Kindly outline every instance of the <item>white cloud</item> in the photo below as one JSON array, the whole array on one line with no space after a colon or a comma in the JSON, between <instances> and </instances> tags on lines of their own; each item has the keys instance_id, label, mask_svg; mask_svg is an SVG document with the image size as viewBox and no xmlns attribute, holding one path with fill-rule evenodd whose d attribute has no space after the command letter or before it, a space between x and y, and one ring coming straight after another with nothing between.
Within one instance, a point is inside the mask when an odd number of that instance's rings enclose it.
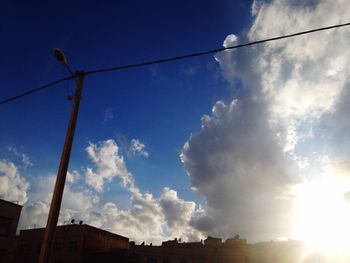
<instances>
[{"instance_id":1,"label":"white cloud","mask_svg":"<svg viewBox=\"0 0 350 263\"><path fill-rule=\"evenodd\" d=\"M86 170L85 179L87 184L98 192L102 192L104 189L104 183L112 181L114 177L119 176L122 180L122 185L125 187L134 187L134 180L131 174L127 170L123 157L118 154L119 148L114 140L107 140L101 142L97 144L90 143L86 150L89 157L92 161L96 167L96 172L93 172L93 169L88 167Z\"/></svg>"},{"instance_id":2,"label":"white cloud","mask_svg":"<svg viewBox=\"0 0 350 263\"><path fill-rule=\"evenodd\" d=\"M223 43L223 46L226 48L232 46L234 46L236 44L237 38L234 34L231 34L227 36Z\"/></svg>"},{"instance_id":3,"label":"white cloud","mask_svg":"<svg viewBox=\"0 0 350 263\"><path fill-rule=\"evenodd\" d=\"M19 223L19 229L24 229L42 227L46 226L48 212L50 207L48 202L40 201L36 201L38 202L30 202L25 205L22 209L21 215Z\"/></svg>"},{"instance_id":4,"label":"white cloud","mask_svg":"<svg viewBox=\"0 0 350 263\"><path fill-rule=\"evenodd\" d=\"M254 0L252 4L251 11L252 16L256 16L259 12L260 10L263 6L264 2L261 0Z\"/></svg>"},{"instance_id":5,"label":"white cloud","mask_svg":"<svg viewBox=\"0 0 350 263\"><path fill-rule=\"evenodd\" d=\"M306 131L312 127L325 113L333 111L340 96L347 84L350 69L349 64L350 54L346 47L350 32L345 28L327 31L267 43L250 48L223 52L216 55L225 76L233 85L237 78L242 80L245 87L255 95L262 97L266 100L270 116L270 121L281 134L280 139L285 151L293 151L301 138L300 129ZM255 1L253 5L255 17L251 28L247 35L241 37L247 41L252 41L266 38L344 22L348 19L350 12L350 5L348 1L313 1L309 3L279 0L266 3Z\"/></svg>"},{"instance_id":6,"label":"white cloud","mask_svg":"<svg viewBox=\"0 0 350 263\"><path fill-rule=\"evenodd\" d=\"M259 53L254 61L255 72L264 95L270 100L270 108L274 121L284 123L287 134L296 131L296 137L286 138L286 144L290 143L290 139L298 141L298 130L302 127L313 125L323 114L334 110L339 97L349 81L349 64L350 54L346 47L350 32L346 29L347 28L312 34L306 36L292 38L287 40L271 42L257 49ZM259 13L248 35L250 40L259 39L274 35L281 35L313 28L345 22L350 14L350 3L346 1L315 1L312 6L294 5L286 1L275 1L270 4L265 4ZM295 147L297 142L290 144ZM278 23L271 23L277 19ZM295 148L288 147L289 151Z\"/></svg>"},{"instance_id":7,"label":"white cloud","mask_svg":"<svg viewBox=\"0 0 350 263\"><path fill-rule=\"evenodd\" d=\"M229 237L238 232L243 236L252 240L268 239L272 236L278 237L284 235L290 228L293 219L289 211L293 203L289 196L289 186L296 182L294 172L296 168L284 158L283 152L269 125L263 102L256 99L247 98L240 100L236 100L227 105L222 102L217 102L213 109L211 116L205 116L202 120L202 131L198 134L192 136L185 145L181 157L186 170L190 177L191 184L199 194L206 198L206 213L191 222L194 226L210 235Z\"/></svg>"},{"instance_id":8,"label":"white cloud","mask_svg":"<svg viewBox=\"0 0 350 263\"><path fill-rule=\"evenodd\" d=\"M99 196L86 189L74 190L70 185L66 185L60 214L59 223L70 222L71 219L82 220L86 223L98 227L129 237L133 240L140 242L145 241L159 244L163 240L177 236L181 236L186 240L196 240L203 237L200 232L189 226L191 215L190 211L176 208L179 204L177 198L171 200L165 201L169 207L166 212L167 216L163 210L164 202L163 198L158 199L149 193L142 193L137 189L133 189L130 196L130 206L126 209L120 209L116 202L102 202ZM55 177L51 176L39 178L39 186L38 193L23 207L20 223L20 228L37 227L45 226L49 209L49 204L51 200L51 192L49 189L53 188L54 181ZM171 221L178 220L181 224L177 223L176 228L168 226L167 219ZM163 191L174 192L177 197L176 191L167 188ZM186 203L186 201L180 199L180 203ZM175 230L169 234L168 229ZM173 215L176 219L169 219ZM45 181L46 187L42 187ZM174 202L173 206L170 202Z\"/></svg>"},{"instance_id":9,"label":"white cloud","mask_svg":"<svg viewBox=\"0 0 350 263\"><path fill-rule=\"evenodd\" d=\"M165 187L162 191L160 197L160 204L163 211L169 227L174 230L178 228L188 224L195 210L196 206L194 202L190 201L186 201L178 198L176 191Z\"/></svg>"},{"instance_id":10,"label":"white cloud","mask_svg":"<svg viewBox=\"0 0 350 263\"><path fill-rule=\"evenodd\" d=\"M193 217L198 213L198 208L196 211L196 206L195 202L191 201L186 201L178 197L177 192L174 190L167 187L164 187L160 195L159 202L161 208L164 215L169 233L171 233L172 237L185 238L185 240L197 241L204 238L203 233L199 231L192 227L190 223Z\"/></svg>"},{"instance_id":11,"label":"white cloud","mask_svg":"<svg viewBox=\"0 0 350 263\"><path fill-rule=\"evenodd\" d=\"M85 180L86 184L93 188L94 189L98 192L103 192L104 188L104 178L93 172L91 168L87 168L86 171L85 176Z\"/></svg>"},{"instance_id":12,"label":"white cloud","mask_svg":"<svg viewBox=\"0 0 350 263\"><path fill-rule=\"evenodd\" d=\"M22 210L20 222L20 228L26 228L35 226L38 227L42 227L46 225L47 218L50 206L53 191L56 179L56 175L49 175L45 176L37 176L33 182L35 192L29 193L29 200L24 206ZM64 191L59 220L59 224L63 224L65 221L69 221L74 218L77 219L81 219L85 217L85 214L89 213L92 208L99 202L99 197L94 193L92 191L85 188L77 190L72 188L73 183L78 181L71 182L67 181ZM72 174L76 173L76 171L67 173Z\"/></svg>"},{"instance_id":13,"label":"white cloud","mask_svg":"<svg viewBox=\"0 0 350 263\"><path fill-rule=\"evenodd\" d=\"M18 169L15 164L9 161L5 160L0 160L0 198L10 201L14 202L18 202L22 204L26 202L28 198L27 196L27 192L30 186L26 179L20 175Z\"/></svg>"},{"instance_id":14,"label":"white cloud","mask_svg":"<svg viewBox=\"0 0 350 263\"><path fill-rule=\"evenodd\" d=\"M131 231L129 234L135 238L150 239L159 241L162 236L162 229L165 223L160 205L158 204L158 200L154 199L153 195L149 193L141 193L139 189L135 186L133 175L127 170L123 157L118 154L118 147L114 140L107 140L94 144L91 143L87 148L88 155L97 167L98 173L94 174L90 168L87 169L86 178L86 183L90 186L94 186L94 189L101 193L103 189L104 178L112 178L118 175L122 182L122 184L131 194L130 198L131 206L127 211L120 211L116 204L110 203L104 206L104 213L114 217L110 223L108 215L100 224L115 229L120 232ZM134 147L135 152L143 151L144 145L137 140L132 140L130 148ZM125 228L124 222L129 224L132 222L132 228ZM106 211L108 207L112 211ZM121 217L120 221L115 219Z\"/></svg>"},{"instance_id":15,"label":"white cloud","mask_svg":"<svg viewBox=\"0 0 350 263\"><path fill-rule=\"evenodd\" d=\"M188 224L194 212L192 208L192 202L187 202L181 199L177 199L177 192L168 188L164 188L159 199L148 193L141 193L138 189L134 189L131 193L130 202L130 207L125 210L119 209L116 203L111 202L105 203L99 211L98 209L98 215L91 222L96 225L123 235L128 236L132 239L141 242L143 241L156 243L158 244L167 239L175 237L183 237L184 240L198 240L204 236Z\"/></svg>"},{"instance_id":16,"label":"white cloud","mask_svg":"<svg viewBox=\"0 0 350 263\"><path fill-rule=\"evenodd\" d=\"M90 168L86 168L85 181L88 186L81 185L79 180L80 176L77 171L68 172L59 219L59 225L70 221L71 219L82 220L86 223L126 236L139 242L143 241L157 243L175 236L181 237L185 240L196 240L203 238L202 233L190 226L190 221L195 212L195 203L178 198L176 191L168 188L164 188L159 198L150 193L142 193L135 184L133 175L129 173L122 157L118 152L118 146L113 139L90 144L86 149L88 156L96 167L96 173ZM28 202L23 208L20 223L20 228L37 227L45 226L56 178L55 175L37 176L33 183L35 187L34 191L30 193ZM120 179L121 183L130 194L130 205L124 209L119 208L117 202L103 202L103 188L116 177ZM86 186L92 187L95 191L91 190Z\"/></svg>"},{"instance_id":17,"label":"white cloud","mask_svg":"<svg viewBox=\"0 0 350 263\"><path fill-rule=\"evenodd\" d=\"M327 164L323 166L323 170L325 174L330 175L335 179L340 182L343 187L344 187L343 191L350 191L350 159L343 159L339 161L338 160L334 161L329 161Z\"/></svg>"},{"instance_id":18,"label":"white cloud","mask_svg":"<svg viewBox=\"0 0 350 263\"><path fill-rule=\"evenodd\" d=\"M222 70L223 75L235 90L236 98L230 103L217 102L210 116L203 116L201 132L192 136L185 145L181 156L191 181L192 188L206 199L206 209L202 216L192 221L193 225L207 233L222 235L239 232L243 236L256 240L269 239L280 236L292 236L292 225L295 214L295 199L290 193L290 187L300 175L305 180L314 180L324 168L318 160L320 156L329 156L333 163L337 159L349 159L350 151L349 118L346 117L350 98L348 90L350 63L350 51L346 48L350 33L346 27L263 44L249 48L221 52L215 56ZM345 22L350 16L350 2L342 0L337 1L325 0L308 2L298 1L277 0L268 2L254 1L252 8L253 22L249 32L238 39L231 34L225 39L224 46L241 41L252 41ZM241 87L236 87L237 83L242 83Z\"/></svg>"},{"instance_id":19,"label":"white cloud","mask_svg":"<svg viewBox=\"0 0 350 263\"><path fill-rule=\"evenodd\" d=\"M22 162L24 166L24 168L26 168L30 166L33 166L33 163L32 163L27 155L16 148L14 147L8 147L9 152L13 153L15 156L20 157Z\"/></svg>"},{"instance_id":20,"label":"white cloud","mask_svg":"<svg viewBox=\"0 0 350 263\"><path fill-rule=\"evenodd\" d=\"M72 172L68 171L67 170L66 181L68 183L73 183L79 180L81 176L80 175L78 171L74 170Z\"/></svg>"},{"instance_id":21,"label":"white cloud","mask_svg":"<svg viewBox=\"0 0 350 263\"><path fill-rule=\"evenodd\" d=\"M130 143L129 152L134 155L139 155L147 158L149 157L149 153L145 150L146 146L138 139L132 139Z\"/></svg>"},{"instance_id":22,"label":"white cloud","mask_svg":"<svg viewBox=\"0 0 350 263\"><path fill-rule=\"evenodd\" d=\"M126 210L122 210L118 209L117 204L110 202L104 205L102 211L95 209L100 214L104 216L94 218L93 222L99 226L114 230L118 233L124 234L136 240L146 240L152 242L159 242L168 236L171 229L173 234L180 235L186 240L193 240L202 236L199 231L190 226L190 221L195 211L195 203L186 201L177 197L176 191L168 188L164 188L159 198L154 198L151 193L142 193L135 183L133 175L128 171L123 158L118 152L118 147L114 140L107 140L94 144L90 143L87 148L87 152L90 158L97 167L97 173L93 173L92 169L87 168L86 177L86 183L99 192L103 192L103 187L106 182L104 178L112 178L117 176L122 180L122 184L130 193L130 207ZM143 152L145 146L138 140L134 139L131 144L135 152Z\"/></svg>"}]
</instances>

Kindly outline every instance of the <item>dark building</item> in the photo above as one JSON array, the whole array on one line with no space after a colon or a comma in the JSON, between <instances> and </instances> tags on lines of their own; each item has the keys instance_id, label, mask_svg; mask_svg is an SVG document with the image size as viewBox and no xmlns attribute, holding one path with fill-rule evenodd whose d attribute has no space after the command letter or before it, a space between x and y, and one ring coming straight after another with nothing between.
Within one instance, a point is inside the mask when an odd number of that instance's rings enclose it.
<instances>
[{"instance_id":1,"label":"dark building","mask_svg":"<svg viewBox=\"0 0 350 263\"><path fill-rule=\"evenodd\" d=\"M23 206L13 203L0 199L0 263L11 262L13 257L16 244L16 231L21 211L22 207Z\"/></svg>"},{"instance_id":2,"label":"dark building","mask_svg":"<svg viewBox=\"0 0 350 263\"><path fill-rule=\"evenodd\" d=\"M127 263L240 263L247 262L246 257L249 247L244 240L237 240L226 243L222 243L221 238L215 238L209 237L203 242L198 242L180 243L177 239L163 242L161 246L152 246L138 245L130 246Z\"/></svg>"},{"instance_id":3,"label":"dark building","mask_svg":"<svg viewBox=\"0 0 350 263\"><path fill-rule=\"evenodd\" d=\"M245 239L241 239L238 235L223 242L221 238L209 237L203 241L197 242L182 242L176 239L162 242L162 246L143 245L135 245L134 241L129 243L129 238L125 237L85 224L70 224L57 227L49 263L65 262L70 263L108 262L121 263L265 263L269 262L290 263L301 262L301 255L306 262L315 262L314 258L320 258L321 253L317 251L305 256L305 245L300 241L277 242L265 242L249 245ZM0 263L20 262L37 263L39 257L44 228L21 230L20 235L16 238L16 231L22 206L0 199Z\"/></svg>"},{"instance_id":4,"label":"dark building","mask_svg":"<svg viewBox=\"0 0 350 263\"><path fill-rule=\"evenodd\" d=\"M247 241L238 237L228 239L224 242L219 238L208 237L204 242L200 242L180 243L177 239L163 242L161 246L139 245L130 244L128 256L126 263L267 263L271 262L282 263L311 262L321 262L310 259L319 258L319 254L315 253L309 255L305 255L305 245L301 241L269 242L265 242L254 244L247 244Z\"/></svg>"},{"instance_id":5,"label":"dark building","mask_svg":"<svg viewBox=\"0 0 350 263\"><path fill-rule=\"evenodd\" d=\"M52 252L50 258L50 262L54 263L63 262L75 263L88 262L106 262L111 258L116 259L112 262L122 262L123 259L129 246L129 239L125 237L97 228L84 224L71 224L69 225L58 226L56 229ZM37 262L40 253L41 243L44 232L44 228L39 228L37 229L21 230L16 251L15 262Z\"/></svg>"},{"instance_id":6,"label":"dark building","mask_svg":"<svg viewBox=\"0 0 350 263\"><path fill-rule=\"evenodd\" d=\"M290 240L288 241L282 241L276 242L272 241L268 242L261 242L256 244L250 245L250 248L247 254L246 261L248 263L267 263L271 262L286 263L307 262L311 263L320 262L334 262L330 261L316 260L311 259L311 255L307 254L311 251L307 251L307 247L302 241L296 241Z\"/></svg>"}]
</instances>

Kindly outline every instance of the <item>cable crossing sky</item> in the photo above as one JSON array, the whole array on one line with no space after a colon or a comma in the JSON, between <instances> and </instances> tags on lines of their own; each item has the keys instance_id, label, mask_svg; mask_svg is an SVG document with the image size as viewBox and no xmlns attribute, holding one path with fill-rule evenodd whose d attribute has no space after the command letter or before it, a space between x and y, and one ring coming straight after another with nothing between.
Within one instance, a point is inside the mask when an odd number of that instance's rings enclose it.
<instances>
[{"instance_id":1,"label":"cable crossing sky","mask_svg":"<svg viewBox=\"0 0 350 263\"><path fill-rule=\"evenodd\" d=\"M122 70L127 69L168 62L179 60L211 54L221 52L227 50L231 50L264 43L298 36L333 29L349 26L350 22L346 23L329 26L295 33L266 39L250 42L238 45L220 48L199 52L187 54L179 56L172 57L156 60L149 61L133 64L119 66L107 68L96 69L96 70L85 71L85 76L89 75L106 72ZM36 88L15 96L0 101L0 104L5 104L19 99L26 96L51 87L61 82L68 80L73 79L73 76L69 76L51 82L44 85L40 87Z\"/></svg>"}]
</instances>

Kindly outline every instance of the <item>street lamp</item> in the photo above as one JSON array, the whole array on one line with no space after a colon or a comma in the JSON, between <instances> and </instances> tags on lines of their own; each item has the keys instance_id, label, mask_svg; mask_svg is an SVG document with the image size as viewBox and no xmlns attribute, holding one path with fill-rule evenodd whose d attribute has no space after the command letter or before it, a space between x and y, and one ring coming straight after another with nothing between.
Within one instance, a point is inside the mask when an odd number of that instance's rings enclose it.
<instances>
[{"instance_id":1,"label":"street lamp","mask_svg":"<svg viewBox=\"0 0 350 263\"><path fill-rule=\"evenodd\" d=\"M74 135L78 114L83 85L84 75L84 71L78 71L75 75L68 65L67 60L63 53L60 49L56 48L54 50L54 54L57 60L66 68L67 68L73 78L76 79L76 90L73 105L67 130L59 167L56 179L56 181L47 222L41 246L41 249L39 257L39 263L46 263L49 261L54 235L58 220L61 203L64 190L65 181L69 163L70 156Z\"/></svg>"},{"instance_id":2,"label":"street lamp","mask_svg":"<svg viewBox=\"0 0 350 263\"><path fill-rule=\"evenodd\" d=\"M65 56L63 52L58 48L54 48L54 55L57 60L68 70L73 78L75 77L73 72L69 66L69 65Z\"/></svg>"}]
</instances>

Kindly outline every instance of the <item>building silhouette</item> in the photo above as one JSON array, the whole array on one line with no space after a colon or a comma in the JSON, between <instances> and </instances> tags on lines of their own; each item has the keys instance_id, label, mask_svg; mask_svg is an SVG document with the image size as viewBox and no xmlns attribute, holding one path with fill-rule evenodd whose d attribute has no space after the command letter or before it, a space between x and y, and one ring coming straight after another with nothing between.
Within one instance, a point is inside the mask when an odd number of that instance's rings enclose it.
<instances>
[{"instance_id":1,"label":"building silhouette","mask_svg":"<svg viewBox=\"0 0 350 263\"><path fill-rule=\"evenodd\" d=\"M16 231L21 211L22 206L17 204L0 199L0 263L11 262L13 258L15 250L16 244Z\"/></svg>"},{"instance_id":2,"label":"building silhouette","mask_svg":"<svg viewBox=\"0 0 350 263\"><path fill-rule=\"evenodd\" d=\"M134 241L129 243L129 238L100 229L83 223L75 224L72 219L72 224L57 226L49 262L54 263L64 262L71 263L107 262L122 263L264 263L271 262L284 263L307 262L318 262L321 254L317 251L306 258L300 259L305 253L306 246L301 241L269 242L262 242L255 244L248 244L246 240L237 235L224 241L220 238L211 237L197 242L182 242L177 239L165 241L160 245L144 244L136 245ZM44 228L21 230L19 236L15 236L19 218L22 206L0 199L0 263L37 262L39 255L44 232Z\"/></svg>"},{"instance_id":3,"label":"building silhouette","mask_svg":"<svg viewBox=\"0 0 350 263\"><path fill-rule=\"evenodd\" d=\"M176 239L163 242L161 246L142 245L130 245L128 253L128 263L239 263L247 262L247 255L249 251L249 246L244 239L229 239L224 242L223 243L221 238L209 237L203 241L197 242L186 242L184 243L180 242Z\"/></svg>"},{"instance_id":4,"label":"building silhouette","mask_svg":"<svg viewBox=\"0 0 350 263\"><path fill-rule=\"evenodd\" d=\"M125 237L97 228L84 224L71 224L67 225L63 225L56 228L52 250L50 254L50 263L66 262L70 263L95 262L101 262L101 260L94 260L104 258L109 259L114 257L113 262L123 262L124 258L129 246L129 239ZM26 262L30 263L38 262L44 230L44 228L37 228L35 229L21 230L18 241L14 262Z\"/></svg>"}]
</instances>

